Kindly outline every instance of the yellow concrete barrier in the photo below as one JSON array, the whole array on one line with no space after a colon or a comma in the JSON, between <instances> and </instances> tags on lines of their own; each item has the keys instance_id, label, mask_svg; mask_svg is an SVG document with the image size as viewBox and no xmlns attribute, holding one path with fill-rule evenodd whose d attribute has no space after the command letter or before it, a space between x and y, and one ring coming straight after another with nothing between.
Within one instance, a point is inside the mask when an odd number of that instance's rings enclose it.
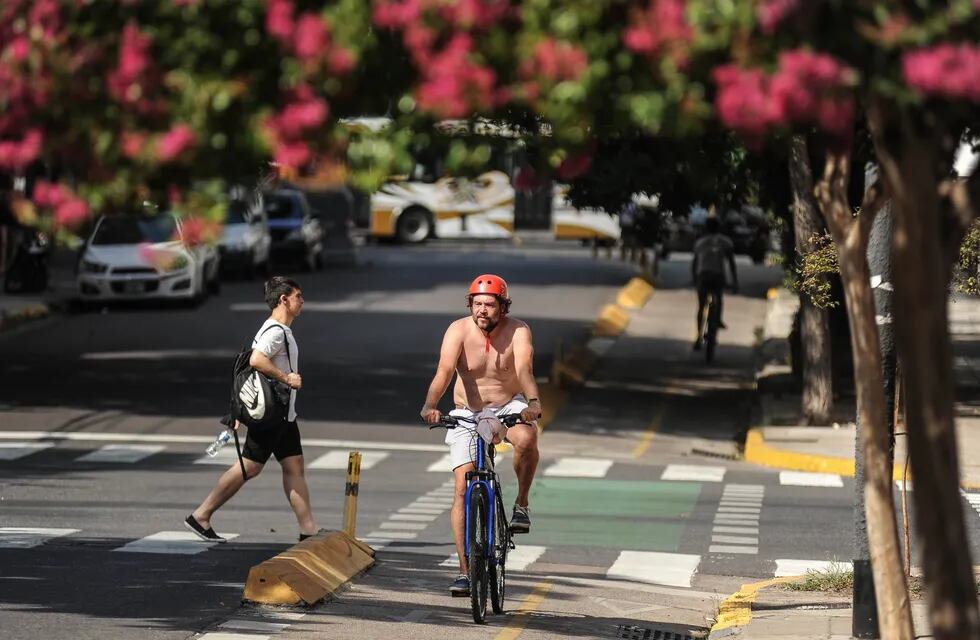
<instances>
[{"instance_id":1,"label":"yellow concrete barrier","mask_svg":"<svg viewBox=\"0 0 980 640\"><path fill-rule=\"evenodd\" d=\"M593 326L593 334L597 336L606 337L615 337L620 335L624 332L630 321L630 314L617 304L609 304L603 308Z\"/></svg>"},{"instance_id":2,"label":"yellow concrete barrier","mask_svg":"<svg viewBox=\"0 0 980 640\"><path fill-rule=\"evenodd\" d=\"M617 303L624 308L635 310L642 308L653 295L653 286L645 279L638 277L634 277L627 285L622 288L617 297Z\"/></svg>"},{"instance_id":3,"label":"yellow concrete barrier","mask_svg":"<svg viewBox=\"0 0 980 640\"><path fill-rule=\"evenodd\" d=\"M356 528L357 498L359 491L359 483L361 459L361 453L357 451L352 451L349 455L349 459L347 475L347 480L345 488L345 504L343 529L346 534L352 538L356 538Z\"/></svg>"},{"instance_id":4,"label":"yellow concrete barrier","mask_svg":"<svg viewBox=\"0 0 980 640\"><path fill-rule=\"evenodd\" d=\"M277 605L313 605L330 595L341 586L375 564L373 548L340 531L332 531L300 542L284 552L251 568L246 582L243 599L256 604Z\"/></svg>"}]
</instances>

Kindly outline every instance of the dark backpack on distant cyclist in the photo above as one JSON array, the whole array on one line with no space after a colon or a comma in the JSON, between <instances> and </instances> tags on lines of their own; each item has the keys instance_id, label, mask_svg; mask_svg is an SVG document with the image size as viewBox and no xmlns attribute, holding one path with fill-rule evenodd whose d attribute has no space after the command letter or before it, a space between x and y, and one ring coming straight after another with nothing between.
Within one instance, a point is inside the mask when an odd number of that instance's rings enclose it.
<instances>
[{"instance_id":1,"label":"dark backpack on distant cyclist","mask_svg":"<svg viewBox=\"0 0 980 640\"><path fill-rule=\"evenodd\" d=\"M287 423L290 403L291 388L284 383L269 378L252 367L249 362L254 348L250 344L241 350L236 359L234 367L229 413L231 418L239 421L255 432L262 432L278 428ZM283 330L287 361L291 363L288 338L282 325L277 324L266 328L256 339L270 329L277 327Z\"/></svg>"}]
</instances>

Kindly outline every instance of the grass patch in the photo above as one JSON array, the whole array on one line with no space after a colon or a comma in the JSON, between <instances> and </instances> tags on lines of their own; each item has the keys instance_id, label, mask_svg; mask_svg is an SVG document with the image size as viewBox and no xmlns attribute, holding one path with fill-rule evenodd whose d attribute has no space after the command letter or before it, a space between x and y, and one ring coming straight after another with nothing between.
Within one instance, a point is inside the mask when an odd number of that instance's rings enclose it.
<instances>
[{"instance_id":1,"label":"grass patch","mask_svg":"<svg viewBox=\"0 0 980 640\"><path fill-rule=\"evenodd\" d=\"M849 565L834 562L825 570L808 570L800 581L790 582L786 586L789 590L798 591L820 591L843 594L853 592L853 572Z\"/></svg>"}]
</instances>

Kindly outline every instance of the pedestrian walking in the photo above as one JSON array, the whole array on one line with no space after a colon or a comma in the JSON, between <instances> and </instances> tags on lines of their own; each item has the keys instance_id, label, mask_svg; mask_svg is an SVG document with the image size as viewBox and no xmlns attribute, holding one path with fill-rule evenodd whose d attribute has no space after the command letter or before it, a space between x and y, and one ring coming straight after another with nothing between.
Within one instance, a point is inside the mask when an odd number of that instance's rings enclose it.
<instances>
[{"instance_id":1,"label":"pedestrian walking","mask_svg":"<svg viewBox=\"0 0 980 640\"><path fill-rule=\"evenodd\" d=\"M275 275L265 283L265 300L271 310L271 315L262 325L253 340L249 366L270 379L288 385L290 389L288 413L281 426L259 432L249 429L241 453L241 469L238 461L225 471L207 497L185 520L185 526L204 540L214 542L226 542L213 529L211 520L215 512L241 489L247 479L253 478L261 472L269 458L274 455L282 469L284 491L298 522L301 541L319 532L312 513L300 435L295 407L297 391L302 388L302 378L298 372L299 350L291 326L302 310L304 301L300 284L289 278ZM229 419L233 429L241 429L242 423Z\"/></svg>"}]
</instances>

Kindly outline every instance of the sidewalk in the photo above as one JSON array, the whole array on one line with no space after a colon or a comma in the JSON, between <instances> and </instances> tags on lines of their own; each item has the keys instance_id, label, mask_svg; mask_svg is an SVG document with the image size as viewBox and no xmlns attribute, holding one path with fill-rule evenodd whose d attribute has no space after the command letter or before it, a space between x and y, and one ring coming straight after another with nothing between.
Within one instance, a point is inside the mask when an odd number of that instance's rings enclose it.
<instances>
[{"instance_id":1,"label":"sidewalk","mask_svg":"<svg viewBox=\"0 0 980 640\"><path fill-rule=\"evenodd\" d=\"M48 317L54 310L66 308L75 292L75 253L65 249L56 249L51 256L49 266L49 283L46 291L26 294L8 294L0 290L0 333L10 330L30 322Z\"/></svg>"},{"instance_id":2,"label":"sidewalk","mask_svg":"<svg viewBox=\"0 0 980 640\"><path fill-rule=\"evenodd\" d=\"M788 291L781 289L770 294L762 345L762 368L758 375L760 423L747 434L744 453L745 461L777 468L854 476L855 410L852 398L835 406L834 423L826 426L796 427L801 399L798 391L788 391L785 381L790 376L788 337L799 299ZM954 367L958 398L956 427L958 438L962 488L980 489L980 444L980 414L974 405L980 390L980 342L975 342L980 335L980 299L956 295L950 302L950 327L953 341ZM905 456L905 438L899 437L896 442L896 480L901 479Z\"/></svg>"}]
</instances>

